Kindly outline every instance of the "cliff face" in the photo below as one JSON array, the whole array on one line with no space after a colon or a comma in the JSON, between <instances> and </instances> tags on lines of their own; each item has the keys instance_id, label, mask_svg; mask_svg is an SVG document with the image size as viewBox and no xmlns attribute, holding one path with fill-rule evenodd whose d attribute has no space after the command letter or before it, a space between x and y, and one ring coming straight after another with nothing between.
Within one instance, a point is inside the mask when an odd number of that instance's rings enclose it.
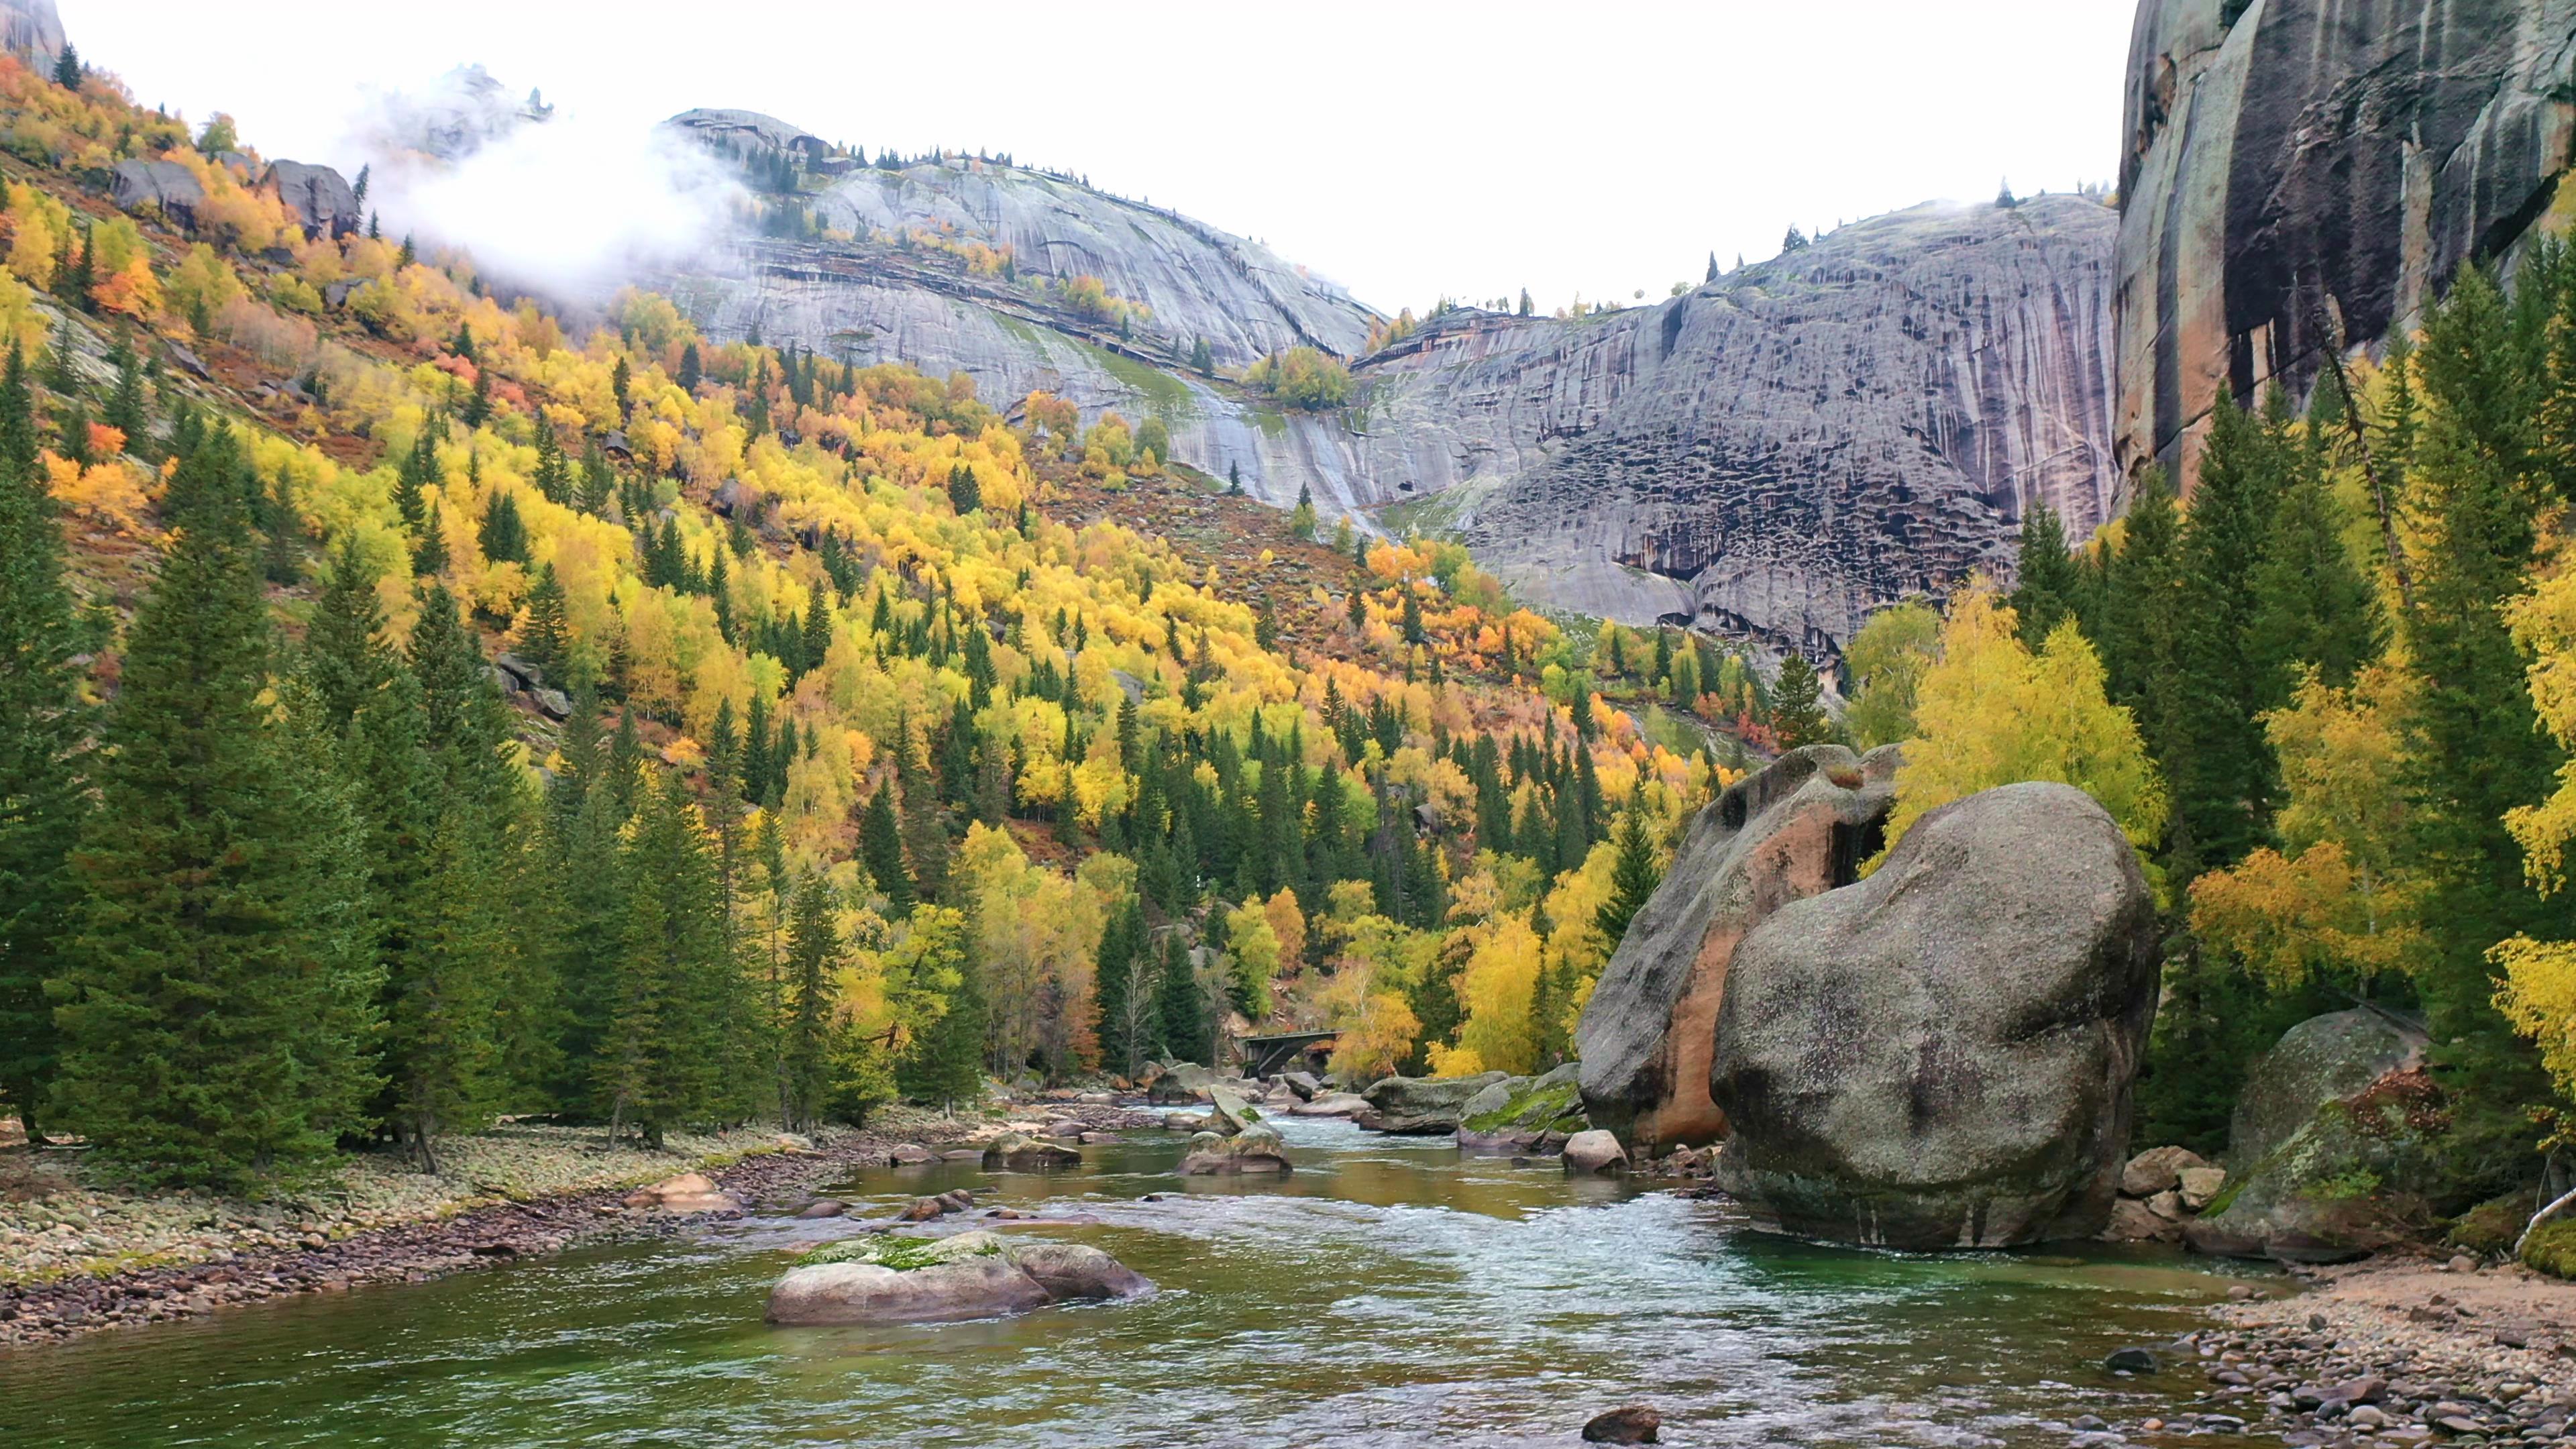
<instances>
[{"instance_id":1,"label":"cliff face","mask_svg":"<svg viewBox=\"0 0 2576 1449\"><path fill-rule=\"evenodd\" d=\"M1287 412L1186 366L1193 342L1205 338L1221 373L1300 342L1356 356L1379 315L1243 238L1018 167L956 161L840 176L810 202L828 227L873 239L853 245L747 241L678 275L651 278L718 336L758 335L860 363L901 360L935 373L963 370L1000 406L1041 388L1093 409L1164 417L1179 459L1283 506L1307 489L1323 512L1454 531L1534 599L1637 623L1679 619L1776 647L1831 653L1872 605L1950 584L1973 566L2006 573L2021 511L2045 499L2082 538L2120 506L2110 447L2112 213L2080 197L2035 198L2017 208L1929 206L1845 227L1814 244L1660 304L1570 320L1456 312L1354 365L1358 403L1333 413ZM750 113L700 112L676 122L744 146L792 147L801 131ZM1151 312L1126 327L1073 310L1049 283L1083 274ZM960 252L966 242L1012 249L1015 277L975 268ZM895 246L891 238L918 230L950 244Z\"/></svg>"},{"instance_id":2,"label":"cliff face","mask_svg":"<svg viewBox=\"0 0 2576 1449\"><path fill-rule=\"evenodd\" d=\"M0 0L0 48L18 56L43 73L50 73L67 42L54 0Z\"/></svg>"},{"instance_id":3,"label":"cliff face","mask_svg":"<svg viewBox=\"0 0 2576 1449\"><path fill-rule=\"evenodd\" d=\"M2248 398L2275 377L2304 396L2335 340L2364 345L2406 328L2463 260L2508 257L2560 197L2576 143L2576 0L2144 0L2137 17L2127 82L2118 286L2118 459L2129 474L2153 461L2187 472L2220 387Z\"/></svg>"},{"instance_id":4,"label":"cliff face","mask_svg":"<svg viewBox=\"0 0 2576 1449\"><path fill-rule=\"evenodd\" d=\"M2111 212L2082 197L2039 197L2017 207L1929 205L1847 226L1813 244L1658 305L1570 321L1471 314L1434 325L1363 364L1368 400L1349 445L1375 503L1427 497L1419 511L1469 540L1486 564L1529 592L1581 610L1644 623L1660 617L1819 653L1847 638L1868 608L1917 591L1939 591L1973 567L2008 573L2019 515L2044 500L2081 539L2120 508L2109 451Z\"/></svg>"}]
</instances>

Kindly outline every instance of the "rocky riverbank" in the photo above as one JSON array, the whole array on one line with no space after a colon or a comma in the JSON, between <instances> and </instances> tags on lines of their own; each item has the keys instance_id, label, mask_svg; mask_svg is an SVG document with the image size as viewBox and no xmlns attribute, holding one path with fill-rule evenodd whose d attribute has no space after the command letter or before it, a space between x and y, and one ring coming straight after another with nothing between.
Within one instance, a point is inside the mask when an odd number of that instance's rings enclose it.
<instances>
[{"instance_id":1,"label":"rocky riverbank","mask_svg":"<svg viewBox=\"0 0 2576 1449\"><path fill-rule=\"evenodd\" d=\"M680 1231L694 1219L624 1203L632 1188L691 1171L707 1173L723 1191L751 1207L799 1205L815 1185L859 1167L884 1164L899 1145L967 1143L1006 1127L996 1120L893 1113L866 1131L827 1132L811 1139L764 1130L672 1138L662 1153L610 1144L600 1129L513 1125L441 1144L442 1174L421 1174L394 1154L352 1156L330 1188L279 1201L250 1203L195 1194L131 1195L83 1184L76 1166L14 1160L0 1183L0 1348L60 1340L102 1328L167 1320L279 1296L343 1291L367 1283L420 1281L613 1236L656 1236ZM1042 1118L1098 1130L1150 1125L1152 1119L1107 1106L1049 1106Z\"/></svg>"},{"instance_id":2,"label":"rocky riverbank","mask_svg":"<svg viewBox=\"0 0 2576 1449\"><path fill-rule=\"evenodd\" d=\"M2103 1449L2129 1440L2185 1433L2243 1432L2277 1437L2282 1444L2350 1449L2409 1449L2435 1440L2465 1444L2567 1444L2576 1408L2576 1285L2546 1278L2518 1266L2477 1267L2460 1260L2389 1259L2299 1272L2310 1291L2280 1298L2249 1297L2211 1310L2218 1323L2168 1344L2124 1351L2105 1366L2115 1373L2198 1377L2209 1385L2187 1415L2114 1424L2086 1415L2067 1424L2076 1449Z\"/></svg>"}]
</instances>

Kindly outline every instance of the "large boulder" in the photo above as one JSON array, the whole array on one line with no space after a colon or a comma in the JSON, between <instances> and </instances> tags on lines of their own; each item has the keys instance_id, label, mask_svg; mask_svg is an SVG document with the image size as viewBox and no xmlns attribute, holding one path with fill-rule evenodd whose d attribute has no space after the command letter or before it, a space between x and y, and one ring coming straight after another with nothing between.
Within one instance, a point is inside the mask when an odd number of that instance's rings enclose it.
<instances>
[{"instance_id":1,"label":"large boulder","mask_svg":"<svg viewBox=\"0 0 2576 1449\"><path fill-rule=\"evenodd\" d=\"M1098 1249L1074 1244L1015 1242L987 1232L969 1232L937 1240L887 1235L849 1239L809 1253L772 1289L765 1316L771 1324L799 1326L953 1322L1013 1315L1061 1301L1125 1299L1151 1292L1152 1284Z\"/></svg>"},{"instance_id":2,"label":"large boulder","mask_svg":"<svg viewBox=\"0 0 2576 1449\"><path fill-rule=\"evenodd\" d=\"M2442 1097L2422 1066L2426 1037L2412 1026L2363 1007L2308 1019L2294 1027L2250 1070L2231 1128L2230 1173L2203 1215L2186 1225L2185 1236L2195 1249L2211 1254L2316 1263L2350 1260L2427 1234L2434 1214L2423 1187L2440 1179L2441 1133L2448 1122Z\"/></svg>"},{"instance_id":3,"label":"large boulder","mask_svg":"<svg viewBox=\"0 0 2576 1449\"><path fill-rule=\"evenodd\" d=\"M1216 1084L1223 1079L1210 1069L1195 1063L1182 1062L1163 1067L1148 1085L1148 1101L1153 1104L1178 1105L1207 1102Z\"/></svg>"},{"instance_id":4,"label":"large boulder","mask_svg":"<svg viewBox=\"0 0 2576 1449\"><path fill-rule=\"evenodd\" d=\"M2409 330L2463 262L2506 255L2549 227L2553 197L2563 227L2576 129L2576 0L2376 0L2368 5L2200 0L2140 0L2128 59L2116 277L2116 459L2128 475L2158 461L2188 484L2216 398L2253 396L2274 380L2303 398L2337 347L2368 345Z\"/></svg>"},{"instance_id":5,"label":"large boulder","mask_svg":"<svg viewBox=\"0 0 2576 1449\"><path fill-rule=\"evenodd\" d=\"M2228 1159L2242 1172L2269 1155L2310 1122L2323 1105L2349 1099L2390 1073L2420 1061L2430 1042L2423 1030L2378 1010L2359 1007L2312 1017L2293 1026L2250 1068L2231 1117Z\"/></svg>"},{"instance_id":6,"label":"large boulder","mask_svg":"<svg viewBox=\"0 0 2576 1449\"><path fill-rule=\"evenodd\" d=\"M1325 1092L1308 1101L1289 1109L1290 1115L1305 1117L1333 1117L1356 1118L1373 1110L1365 1097L1345 1092Z\"/></svg>"},{"instance_id":7,"label":"large boulder","mask_svg":"<svg viewBox=\"0 0 2576 1449\"><path fill-rule=\"evenodd\" d=\"M1266 1124L1254 1123L1231 1135L1205 1131L1196 1135L1178 1171L1181 1176L1230 1176L1248 1174L1286 1174L1294 1169L1278 1131Z\"/></svg>"},{"instance_id":8,"label":"large boulder","mask_svg":"<svg viewBox=\"0 0 2576 1449\"><path fill-rule=\"evenodd\" d=\"M1016 1171L1040 1171L1078 1166L1082 1158L1077 1150L1015 1132L1006 1134L986 1144L980 1157L984 1168Z\"/></svg>"},{"instance_id":9,"label":"large boulder","mask_svg":"<svg viewBox=\"0 0 2576 1449\"><path fill-rule=\"evenodd\" d=\"M1549 1152L1561 1149L1569 1138L1590 1128L1579 1098L1577 1063L1566 1063L1535 1079L1509 1078L1487 1086L1463 1104L1455 1139L1461 1148L1483 1151Z\"/></svg>"},{"instance_id":10,"label":"large boulder","mask_svg":"<svg viewBox=\"0 0 2576 1449\"><path fill-rule=\"evenodd\" d=\"M641 1188L626 1195L622 1202L629 1207L651 1209L677 1214L740 1211L744 1206L740 1199L725 1191L712 1179L702 1173L690 1172Z\"/></svg>"},{"instance_id":11,"label":"large boulder","mask_svg":"<svg viewBox=\"0 0 2576 1449\"><path fill-rule=\"evenodd\" d=\"M1260 1121L1262 1115L1233 1084L1222 1083L1210 1088L1209 1128L1219 1133L1229 1135L1240 1132Z\"/></svg>"},{"instance_id":12,"label":"large boulder","mask_svg":"<svg viewBox=\"0 0 2576 1449\"><path fill-rule=\"evenodd\" d=\"M1617 1138L1607 1131L1595 1129L1574 1134L1563 1148L1563 1164L1567 1172L1595 1174L1625 1169L1628 1157Z\"/></svg>"},{"instance_id":13,"label":"large boulder","mask_svg":"<svg viewBox=\"0 0 2576 1449\"><path fill-rule=\"evenodd\" d=\"M364 225L365 211L347 180L331 166L284 160L273 162L261 181L298 220L308 239L326 236L335 239L351 235Z\"/></svg>"},{"instance_id":14,"label":"large boulder","mask_svg":"<svg viewBox=\"0 0 2576 1449\"><path fill-rule=\"evenodd\" d=\"M130 212L156 210L175 225L193 228L197 211L206 202L205 190L193 173L174 161L131 159L116 163L111 184L111 201L121 209Z\"/></svg>"},{"instance_id":15,"label":"large boulder","mask_svg":"<svg viewBox=\"0 0 2576 1449\"><path fill-rule=\"evenodd\" d=\"M1869 880L1780 908L1737 948L1717 1026L1710 1090L1734 1129L1714 1176L1766 1228L1813 1237L1908 1249L1988 1248L2092 1235L2107 1223L2116 1194L2130 1124L2131 1090L2158 992L2159 960L2154 908L2134 851L2110 816L2082 790L2047 782L1991 789L1924 815Z\"/></svg>"},{"instance_id":16,"label":"large boulder","mask_svg":"<svg viewBox=\"0 0 2576 1449\"><path fill-rule=\"evenodd\" d=\"M1712 1142L1725 1134L1728 1122L1709 1096L1710 1053L1733 958L1746 934L1784 905L1855 881L1859 864L1878 851L1898 755L1893 746L1862 757L1828 744L1792 751L1728 790L1698 815L1659 887L1637 914L1599 980L1574 1033L1583 1102L1592 1123L1617 1132L1644 1152L1664 1144Z\"/></svg>"},{"instance_id":17,"label":"large boulder","mask_svg":"<svg viewBox=\"0 0 2576 1449\"><path fill-rule=\"evenodd\" d=\"M1368 1108L1353 1118L1364 1128L1400 1135L1432 1135L1454 1133L1461 1124L1466 1103L1489 1085L1507 1080L1509 1073L1491 1071L1468 1078L1420 1078L1388 1077L1370 1085L1362 1095Z\"/></svg>"}]
</instances>

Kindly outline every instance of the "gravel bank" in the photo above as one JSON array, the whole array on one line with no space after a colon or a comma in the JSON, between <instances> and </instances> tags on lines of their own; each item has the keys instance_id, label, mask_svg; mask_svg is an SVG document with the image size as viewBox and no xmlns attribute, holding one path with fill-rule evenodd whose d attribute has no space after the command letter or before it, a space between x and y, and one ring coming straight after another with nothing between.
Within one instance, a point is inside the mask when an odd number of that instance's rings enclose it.
<instances>
[{"instance_id":1,"label":"gravel bank","mask_svg":"<svg viewBox=\"0 0 2576 1449\"><path fill-rule=\"evenodd\" d=\"M353 1155L334 1186L292 1200L252 1203L197 1194L135 1196L82 1184L75 1166L17 1156L0 1170L0 1348L66 1339L96 1329L172 1319L286 1294L342 1291L366 1283L419 1281L611 1236L656 1236L685 1231L694 1218L622 1206L630 1189L690 1171L704 1172L751 1207L800 1205L813 1185L861 1166L880 1164L896 1144L970 1142L1003 1130L1002 1122L895 1113L867 1131L828 1132L813 1140L763 1130L671 1138L664 1153L610 1145L602 1129L514 1125L441 1143L442 1174L422 1175L393 1153ZM1112 1107L1049 1107L1023 1127L1071 1120L1098 1131L1152 1126L1153 1118Z\"/></svg>"}]
</instances>

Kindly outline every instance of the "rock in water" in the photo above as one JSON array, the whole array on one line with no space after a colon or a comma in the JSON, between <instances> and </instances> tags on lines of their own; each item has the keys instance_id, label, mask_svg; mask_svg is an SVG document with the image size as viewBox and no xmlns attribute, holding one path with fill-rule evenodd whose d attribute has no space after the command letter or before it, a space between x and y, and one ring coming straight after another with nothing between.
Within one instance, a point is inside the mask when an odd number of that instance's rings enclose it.
<instances>
[{"instance_id":1,"label":"rock in water","mask_svg":"<svg viewBox=\"0 0 2576 1449\"><path fill-rule=\"evenodd\" d=\"M1016 1133L1008 1133L987 1144L981 1156L984 1168L1018 1171L1044 1170L1078 1165L1082 1157L1077 1150Z\"/></svg>"},{"instance_id":2,"label":"rock in water","mask_svg":"<svg viewBox=\"0 0 2576 1449\"><path fill-rule=\"evenodd\" d=\"M1569 1061L1536 1078L1508 1078L1485 1087L1461 1106L1461 1123L1454 1134L1461 1149L1490 1152L1552 1152L1561 1149L1570 1138L1591 1126L1580 1107L1577 1064Z\"/></svg>"},{"instance_id":3,"label":"rock in water","mask_svg":"<svg viewBox=\"0 0 2576 1449\"><path fill-rule=\"evenodd\" d=\"M772 1289L765 1316L771 1324L800 1326L951 1322L1014 1315L1059 1301L1126 1299L1152 1292L1152 1284L1100 1250L1074 1244L1013 1242L980 1230L934 1240L889 1236L849 1239L810 1253Z\"/></svg>"},{"instance_id":4,"label":"rock in water","mask_svg":"<svg viewBox=\"0 0 2576 1449\"><path fill-rule=\"evenodd\" d=\"M1649 1406L1631 1405L1599 1414L1585 1424L1581 1438L1586 1443L1632 1445L1660 1443L1660 1413Z\"/></svg>"},{"instance_id":5,"label":"rock in water","mask_svg":"<svg viewBox=\"0 0 2576 1449\"><path fill-rule=\"evenodd\" d=\"M2122 1171L2121 1192L2127 1196L2145 1198L2176 1188L2184 1171L2204 1168L2208 1165L2195 1154L2184 1148L2169 1145L2149 1149L2132 1158Z\"/></svg>"},{"instance_id":6,"label":"rock in water","mask_svg":"<svg viewBox=\"0 0 2576 1449\"><path fill-rule=\"evenodd\" d=\"M1900 756L1892 746L1863 759L1836 745L1795 750L1732 787L1699 814L1655 894L1643 905L1600 978L1575 1032L1583 1101L1592 1124L1618 1132L1642 1151L1674 1143L1706 1143L1724 1135L1727 1123L1708 1094L1710 1050L1732 958L1746 933L1783 905L1854 881L1859 864L1879 850L1879 830L1892 806L1891 780Z\"/></svg>"},{"instance_id":7,"label":"rock in water","mask_svg":"<svg viewBox=\"0 0 2576 1449\"><path fill-rule=\"evenodd\" d=\"M1203 1131L1192 1139L1189 1151L1177 1172L1184 1176L1263 1174L1287 1174L1293 1169L1278 1131L1265 1124L1254 1123L1231 1135Z\"/></svg>"},{"instance_id":8,"label":"rock in water","mask_svg":"<svg viewBox=\"0 0 2576 1449\"><path fill-rule=\"evenodd\" d=\"M738 1211L744 1206L739 1199L724 1191L709 1177L693 1171L629 1193L623 1200L628 1207L656 1208L671 1213Z\"/></svg>"},{"instance_id":9,"label":"rock in water","mask_svg":"<svg viewBox=\"0 0 2576 1449\"><path fill-rule=\"evenodd\" d=\"M1714 1175L1764 1226L1798 1235L1909 1249L1997 1247L2092 1235L2104 1226L2115 1198L2130 1122L2131 1088L2157 995L2159 958L2154 911L2135 853L2110 816L2080 789L2028 782L1988 791L1924 815L1873 876L1860 884L1781 907L1737 948L1717 1026L1711 1093L1734 1129Z\"/></svg>"},{"instance_id":10,"label":"rock in water","mask_svg":"<svg viewBox=\"0 0 2576 1449\"><path fill-rule=\"evenodd\" d=\"M1372 1084L1362 1095L1368 1109L1354 1118L1363 1127L1394 1134L1423 1135L1454 1133L1462 1123L1465 1105L1489 1085L1510 1080L1507 1073L1492 1071L1471 1077L1427 1079L1389 1077Z\"/></svg>"},{"instance_id":11,"label":"rock in water","mask_svg":"<svg viewBox=\"0 0 2576 1449\"><path fill-rule=\"evenodd\" d=\"M1627 1155L1614 1135L1604 1130L1594 1129L1575 1134L1563 1148L1563 1165L1568 1173L1601 1173L1624 1169L1627 1164Z\"/></svg>"},{"instance_id":12,"label":"rock in water","mask_svg":"<svg viewBox=\"0 0 2576 1449\"><path fill-rule=\"evenodd\" d=\"M2186 479L2216 395L2252 395L2275 377L2304 397L2335 342L2369 344L2409 327L2464 260L2492 258L2530 236L2568 172L2576 113L2576 0L2387 0L2367 6L2141 0L2133 32L2126 95L2117 268L2117 450L2126 472L2160 460Z\"/></svg>"}]
</instances>

